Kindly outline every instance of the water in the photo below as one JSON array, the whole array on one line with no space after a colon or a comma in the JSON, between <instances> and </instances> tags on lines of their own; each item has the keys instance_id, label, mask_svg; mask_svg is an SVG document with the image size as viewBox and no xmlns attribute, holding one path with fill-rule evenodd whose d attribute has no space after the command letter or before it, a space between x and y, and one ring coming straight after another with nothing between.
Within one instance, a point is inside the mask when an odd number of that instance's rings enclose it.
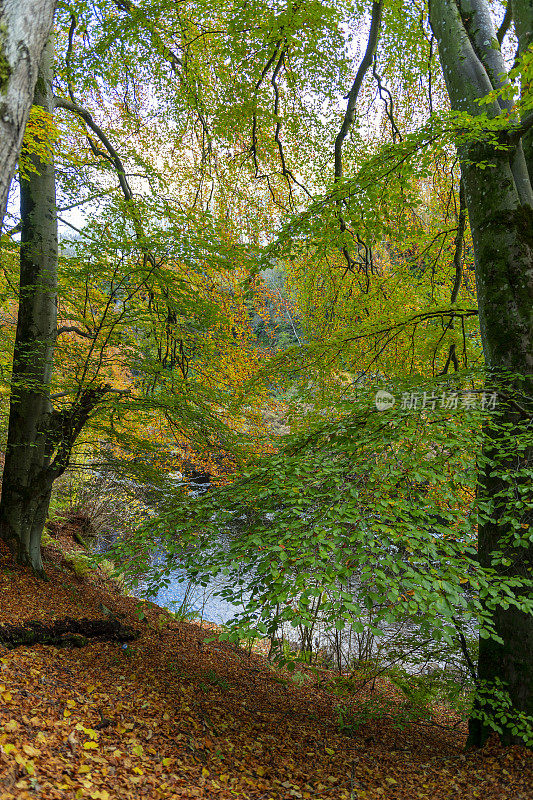
<instances>
[{"instance_id":1,"label":"water","mask_svg":"<svg viewBox=\"0 0 533 800\"><path fill-rule=\"evenodd\" d=\"M237 606L214 594L223 587L223 583L218 579L212 579L206 587L192 586L187 578L187 573L182 569L177 569L170 574L168 586L162 587L155 597L150 598L156 603L174 612L191 613L191 617L212 622L218 624L224 624L234 617L236 613L242 612L244 606Z\"/></svg>"},{"instance_id":2,"label":"water","mask_svg":"<svg viewBox=\"0 0 533 800\"><path fill-rule=\"evenodd\" d=\"M217 595L224 587L223 577L212 578L205 587L192 584L184 568L178 567L167 576L164 585L158 590L157 594L148 596L142 585L137 592L138 597L146 597L160 606L181 614L186 618L206 621L221 625L227 623L244 611L244 602L240 604L233 603ZM381 626L381 636L375 639L371 634L367 643L358 642L359 637L345 631L339 637L342 642L343 658L348 666L350 656L361 656L362 645L367 654L379 655L386 660L392 658L394 663L400 664L410 672L419 672L420 662L416 663L411 661L414 654L412 641L416 642L417 628L411 620L407 624L399 622ZM201 475L185 484L180 473L175 473L168 476L174 490L186 485L193 497L199 497L210 489L209 476ZM322 626L318 620L314 635L315 639L315 646L333 652L333 641L331 632L322 630ZM434 651L426 658L422 657L422 661L431 661L435 667L444 667L450 662L441 660L440 647L435 641ZM288 625L284 625L278 634L295 643L296 631ZM398 657L398 637L403 638L407 650ZM154 566L163 561L163 553L154 556ZM269 512L265 517L271 522L275 515ZM450 657L457 666L457 652ZM353 585L349 588L357 595L357 586ZM404 640L405 634L411 641L410 645ZM468 633L475 634L474 626ZM371 620L361 619L365 624Z\"/></svg>"},{"instance_id":3,"label":"water","mask_svg":"<svg viewBox=\"0 0 533 800\"><path fill-rule=\"evenodd\" d=\"M216 595L224 586L224 581L220 578L213 578L206 587L193 585L184 569L178 568L171 572L168 578L167 585L161 587L156 596L149 597L153 602L174 612L178 612L189 615L193 618L207 621L222 625L228 622L238 613L243 611L244 605L235 605ZM188 485L191 497L199 497L208 491L211 486L208 475L202 475L185 483L181 472L175 472L167 476L173 487L178 488Z\"/></svg>"}]
</instances>

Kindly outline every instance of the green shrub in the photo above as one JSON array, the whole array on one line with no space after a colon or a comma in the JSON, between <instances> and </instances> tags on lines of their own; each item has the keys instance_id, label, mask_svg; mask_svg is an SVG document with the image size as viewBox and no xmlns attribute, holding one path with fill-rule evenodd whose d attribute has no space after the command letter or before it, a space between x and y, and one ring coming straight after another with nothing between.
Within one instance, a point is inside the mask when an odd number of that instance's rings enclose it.
<instances>
[{"instance_id":1,"label":"green shrub","mask_svg":"<svg viewBox=\"0 0 533 800\"><path fill-rule=\"evenodd\" d=\"M65 560L70 563L76 576L79 578L85 578L96 568L93 559L87 554L79 552L75 552L73 553L68 553L64 554Z\"/></svg>"},{"instance_id":2,"label":"green shrub","mask_svg":"<svg viewBox=\"0 0 533 800\"><path fill-rule=\"evenodd\" d=\"M45 530L42 535L41 540L41 546L51 546L60 547L60 543L56 540Z\"/></svg>"}]
</instances>

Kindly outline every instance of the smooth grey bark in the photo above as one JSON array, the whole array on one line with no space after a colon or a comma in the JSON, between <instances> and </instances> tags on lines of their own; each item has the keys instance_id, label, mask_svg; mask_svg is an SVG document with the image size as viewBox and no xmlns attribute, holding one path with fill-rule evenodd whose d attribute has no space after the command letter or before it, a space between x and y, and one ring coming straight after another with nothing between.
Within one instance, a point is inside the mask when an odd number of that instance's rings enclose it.
<instances>
[{"instance_id":1,"label":"smooth grey bark","mask_svg":"<svg viewBox=\"0 0 533 800\"><path fill-rule=\"evenodd\" d=\"M480 327L486 366L491 383L500 393L497 413L486 424L484 446L479 470L478 497L492 508L489 517L480 516L478 531L478 556L481 567L495 569L505 580L514 577L530 582L533 568L533 547L513 547L515 528L508 520L511 516L520 531L533 524L530 470L533 466L533 445L513 453L518 439L529 428L533 410L533 185L527 166L532 153L524 135L517 138L511 131L501 139L508 147L502 150L488 140L465 143L458 147L474 249ZM476 101L508 80L487 0L431 0L430 21L439 45L439 54L452 107L475 116L485 113L492 118L507 107L499 101L480 107ZM492 612L496 632L502 641L480 638L478 677L481 687L504 682L515 710L533 716L533 616L501 603ZM474 713L470 722L469 745L482 745L491 729ZM520 8L531 11L531 0L515 0L512 11L518 31L523 25ZM512 731L512 724L504 725L503 742L520 741ZM495 551L502 550L507 565L494 562ZM524 506L514 505L514 496L522 491ZM519 602L524 590L516 590L515 597ZM475 711L481 711L481 699ZM483 709L490 714L490 704Z\"/></svg>"},{"instance_id":2,"label":"smooth grey bark","mask_svg":"<svg viewBox=\"0 0 533 800\"><path fill-rule=\"evenodd\" d=\"M59 410L53 407L50 397L50 389L57 329L57 269L58 247L54 160L45 163L33 156L34 171L20 181L21 234L19 304L13 360L8 431L0 504L0 537L8 543L19 561L29 565L36 574L44 575L40 546L54 480L62 474L68 465L72 448L80 432L95 408L111 389L108 385L80 387L74 400L69 406ZM52 115L55 106L52 89L53 67L53 42L51 36L44 49L35 88L34 103Z\"/></svg>"},{"instance_id":3,"label":"smooth grey bark","mask_svg":"<svg viewBox=\"0 0 533 800\"><path fill-rule=\"evenodd\" d=\"M0 231L2 226L5 212L10 184L14 174L28 115L32 102L41 56L51 30L56 0L0 0Z\"/></svg>"},{"instance_id":4,"label":"smooth grey bark","mask_svg":"<svg viewBox=\"0 0 533 800\"><path fill-rule=\"evenodd\" d=\"M533 43L533 0L508 0L513 6L514 23L515 31L518 41L518 52L517 54L520 58ZM524 135L523 140L524 147L526 151L526 158L530 176L533 176L533 128ZM527 87L523 86L523 91L527 91Z\"/></svg>"},{"instance_id":5,"label":"smooth grey bark","mask_svg":"<svg viewBox=\"0 0 533 800\"><path fill-rule=\"evenodd\" d=\"M20 561L29 562L36 573L42 573L40 550L40 536L48 508L51 486L37 487L39 477L50 458L47 430L52 411L49 393L57 324L57 256L58 252L54 161L45 163L33 156L34 172L20 182L21 238L20 264L19 305L13 361L8 434L0 504L0 535L13 546ZM33 103L51 113L53 109L52 80L53 46L51 37L44 48Z\"/></svg>"}]
</instances>

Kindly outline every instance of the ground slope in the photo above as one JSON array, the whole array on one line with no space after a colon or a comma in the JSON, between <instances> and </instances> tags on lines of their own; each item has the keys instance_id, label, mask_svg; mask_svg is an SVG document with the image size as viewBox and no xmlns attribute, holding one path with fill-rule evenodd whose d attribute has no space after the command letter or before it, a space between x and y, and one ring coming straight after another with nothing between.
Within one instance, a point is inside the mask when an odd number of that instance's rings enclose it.
<instances>
[{"instance_id":1,"label":"ground slope","mask_svg":"<svg viewBox=\"0 0 533 800\"><path fill-rule=\"evenodd\" d=\"M264 657L239 650L217 641L205 642L214 634L198 624L178 623L158 607L144 603L139 620L139 602L114 592L112 584L96 574L79 580L57 549L47 548L49 582L40 581L9 564L5 551L0 551L0 624L47 623L67 618L116 621L135 630L139 638L125 645L120 641L66 641L63 647L38 644L0 650L0 800L93 798L98 799L218 798L344 800L482 799L487 800L532 800L533 768L531 756L522 747L503 750L494 742L481 752L464 753L465 728L445 730L437 724L416 723L399 732L388 717L362 724L352 738L339 734L338 699L316 683L298 686L272 669ZM443 716L439 724L455 722Z\"/></svg>"}]
</instances>

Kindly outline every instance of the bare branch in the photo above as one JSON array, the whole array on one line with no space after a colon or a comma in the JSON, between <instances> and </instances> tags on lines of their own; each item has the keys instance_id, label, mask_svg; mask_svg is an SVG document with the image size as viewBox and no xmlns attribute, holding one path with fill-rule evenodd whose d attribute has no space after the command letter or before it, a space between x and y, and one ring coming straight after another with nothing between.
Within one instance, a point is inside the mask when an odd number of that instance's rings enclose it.
<instances>
[{"instance_id":1,"label":"bare branch","mask_svg":"<svg viewBox=\"0 0 533 800\"><path fill-rule=\"evenodd\" d=\"M89 128L94 132L106 149L115 168L125 198L128 202L133 199L133 195L126 178L125 169L121 160L117 152L102 129L96 124L91 114L84 108L76 103L65 98L54 97L55 107L67 110L81 117Z\"/></svg>"},{"instance_id":2,"label":"bare branch","mask_svg":"<svg viewBox=\"0 0 533 800\"><path fill-rule=\"evenodd\" d=\"M402 136L396 124L394 117L393 97L389 89L383 85L381 77L377 71L377 59L374 55L373 64L373 75L376 80L380 97L384 104L386 116L390 122L393 140L395 144L397 140L402 141Z\"/></svg>"},{"instance_id":3,"label":"bare branch","mask_svg":"<svg viewBox=\"0 0 533 800\"><path fill-rule=\"evenodd\" d=\"M76 326L64 326L57 329L56 336L57 337L62 334L67 333L75 333L80 336L91 340L95 338L95 335L82 330Z\"/></svg>"},{"instance_id":4,"label":"bare branch","mask_svg":"<svg viewBox=\"0 0 533 800\"><path fill-rule=\"evenodd\" d=\"M337 180L342 177L342 146L355 116L355 110L358 97L365 75L371 66L376 51L381 21L384 0L373 1L371 23L366 50L347 98L348 102L345 114L341 128L336 138L334 147L335 167L335 179Z\"/></svg>"},{"instance_id":5,"label":"bare branch","mask_svg":"<svg viewBox=\"0 0 533 800\"><path fill-rule=\"evenodd\" d=\"M462 177L460 181L459 198L460 203L458 217L458 227L455 242L454 264L455 270L455 279L450 301L452 306L457 301L462 279L462 256L467 213L465 191Z\"/></svg>"},{"instance_id":6,"label":"bare branch","mask_svg":"<svg viewBox=\"0 0 533 800\"><path fill-rule=\"evenodd\" d=\"M500 27L497 32L497 39L500 45L501 45L506 34L509 28L512 21L513 16L512 5L512 0L508 0L505 14Z\"/></svg>"}]
</instances>

